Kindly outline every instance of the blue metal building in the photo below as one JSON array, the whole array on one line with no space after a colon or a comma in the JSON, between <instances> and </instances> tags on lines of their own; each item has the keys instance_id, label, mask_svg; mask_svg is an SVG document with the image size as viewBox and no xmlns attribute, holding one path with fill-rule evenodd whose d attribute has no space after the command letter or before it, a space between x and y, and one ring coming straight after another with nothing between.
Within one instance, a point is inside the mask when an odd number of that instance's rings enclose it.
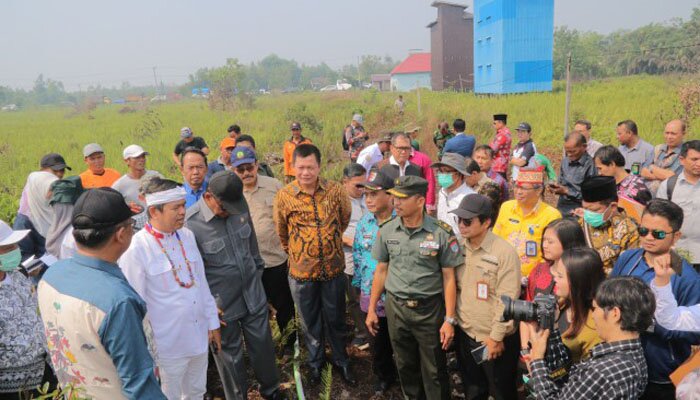
<instances>
[{"instance_id":1,"label":"blue metal building","mask_svg":"<svg viewBox=\"0 0 700 400\"><path fill-rule=\"evenodd\" d=\"M554 0L474 0L474 89L476 93L489 93L502 94L552 90L553 62Z\"/></svg>"}]
</instances>

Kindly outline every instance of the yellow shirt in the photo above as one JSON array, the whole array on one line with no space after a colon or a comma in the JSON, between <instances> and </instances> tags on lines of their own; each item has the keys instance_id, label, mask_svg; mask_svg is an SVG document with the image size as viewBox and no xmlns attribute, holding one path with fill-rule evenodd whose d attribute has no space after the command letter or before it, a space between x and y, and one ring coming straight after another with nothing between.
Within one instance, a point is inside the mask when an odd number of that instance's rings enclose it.
<instances>
[{"instance_id":1,"label":"yellow shirt","mask_svg":"<svg viewBox=\"0 0 700 400\"><path fill-rule=\"evenodd\" d=\"M541 244L543 229L552 221L561 218L561 213L555 208L541 201L535 207L528 215L523 215L522 210L516 200L509 200L502 205L492 232L501 237L513 245L517 250L520 259L522 276L529 276L530 271L539 263L543 261L541 250Z\"/></svg>"},{"instance_id":2,"label":"yellow shirt","mask_svg":"<svg viewBox=\"0 0 700 400\"><path fill-rule=\"evenodd\" d=\"M576 337L568 338L564 337L564 332L562 332L562 341L564 344L571 352L573 362L577 363L588 358L590 351L598 344L602 342L595 328L595 324L592 318L592 312L589 312L587 319ZM563 314L560 318L567 318Z\"/></svg>"}]
</instances>

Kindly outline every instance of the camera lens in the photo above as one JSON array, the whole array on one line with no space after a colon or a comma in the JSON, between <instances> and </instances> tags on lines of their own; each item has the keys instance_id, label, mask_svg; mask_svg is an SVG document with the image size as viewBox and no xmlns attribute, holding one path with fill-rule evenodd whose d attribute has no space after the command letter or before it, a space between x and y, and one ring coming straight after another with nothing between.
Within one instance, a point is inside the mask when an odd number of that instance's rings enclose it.
<instances>
[{"instance_id":1,"label":"camera lens","mask_svg":"<svg viewBox=\"0 0 700 400\"><path fill-rule=\"evenodd\" d=\"M501 299L504 305L503 318L504 321L508 321L512 320L519 321L536 321L537 319L535 303L519 300L513 300L506 296L501 296Z\"/></svg>"}]
</instances>

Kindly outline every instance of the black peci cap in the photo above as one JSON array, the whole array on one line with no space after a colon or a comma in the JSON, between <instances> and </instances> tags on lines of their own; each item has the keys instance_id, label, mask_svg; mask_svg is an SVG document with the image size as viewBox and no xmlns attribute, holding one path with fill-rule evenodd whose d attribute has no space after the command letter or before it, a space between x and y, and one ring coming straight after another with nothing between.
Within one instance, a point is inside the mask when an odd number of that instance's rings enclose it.
<instances>
[{"instance_id":1,"label":"black peci cap","mask_svg":"<svg viewBox=\"0 0 700 400\"><path fill-rule=\"evenodd\" d=\"M126 203L122 194L111 188L98 188L85 191L77 200L74 207L72 217L72 226L76 229L97 229L109 227L117 225L132 217L134 214Z\"/></svg>"},{"instance_id":2,"label":"black peci cap","mask_svg":"<svg viewBox=\"0 0 700 400\"><path fill-rule=\"evenodd\" d=\"M584 180L581 185L581 192L583 201L590 202L609 201L616 201L618 197L617 192L617 186L614 177L608 176L593 176L595 177L590 177Z\"/></svg>"}]
</instances>

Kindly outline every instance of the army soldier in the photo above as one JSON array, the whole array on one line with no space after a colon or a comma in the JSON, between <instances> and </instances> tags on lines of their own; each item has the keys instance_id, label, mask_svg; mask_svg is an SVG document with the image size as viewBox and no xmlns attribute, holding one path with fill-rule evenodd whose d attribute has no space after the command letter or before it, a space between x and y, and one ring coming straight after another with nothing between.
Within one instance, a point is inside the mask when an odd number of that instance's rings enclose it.
<instances>
[{"instance_id":1,"label":"army soldier","mask_svg":"<svg viewBox=\"0 0 700 400\"><path fill-rule=\"evenodd\" d=\"M377 333L379 322L376 312L377 303L385 289L387 293L385 306L391 342L404 395L410 399L450 399L450 390L444 350L448 347L454 336L456 292L454 268L463 263L461 248L450 226L424 213L428 183L425 179L414 176L402 176L395 181L395 187L387 191L393 196L397 217L381 225L372 255L378 262L373 282L367 319L367 327L373 335Z\"/></svg>"}]
</instances>

